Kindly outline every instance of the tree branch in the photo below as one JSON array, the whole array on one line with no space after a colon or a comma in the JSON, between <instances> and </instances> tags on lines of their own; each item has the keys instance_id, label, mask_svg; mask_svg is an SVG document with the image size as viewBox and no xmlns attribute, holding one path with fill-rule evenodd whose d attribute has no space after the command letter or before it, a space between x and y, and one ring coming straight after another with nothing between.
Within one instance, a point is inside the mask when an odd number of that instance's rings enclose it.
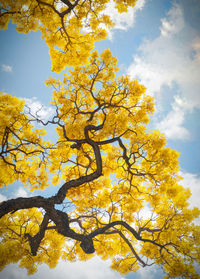
<instances>
[{"instance_id":1,"label":"tree branch","mask_svg":"<svg viewBox=\"0 0 200 279\"><path fill-rule=\"evenodd\" d=\"M33 237L28 233L23 236L27 238L28 238L30 244L31 250L33 256L36 256L38 249L43 238L44 238L46 229L48 224L49 218L49 217L46 213L45 215L42 222L40 226L39 232Z\"/></svg>"},{"instance_id":2,"label":"tree branch","mask_svg":"<svg viewBox=\"0 0 200 279\"><path fill-rule=\"evenodd\" d=\"M130 242L125 236L122 232L118 231L118 233L122 239L126 242L132 252L136 258L142 265L144 267L146 266L145 262L140 258L133 247Z\"/></svg>"},{"instance_id":3,"label":"tree branch","mask_svg":"<svg viewBox=\"0 0 200 279\"><path fill-rule=\"evenodd\" d=\"M48 203L48 199L44 198L41 196L34 196L36 197L24 198L19 198L7 200L0 203L0 218L9 213L12 213L18 210L23 209L34 208L32 207L40 208L44 208L46 207Z\"/></svg>"}]
</instances>

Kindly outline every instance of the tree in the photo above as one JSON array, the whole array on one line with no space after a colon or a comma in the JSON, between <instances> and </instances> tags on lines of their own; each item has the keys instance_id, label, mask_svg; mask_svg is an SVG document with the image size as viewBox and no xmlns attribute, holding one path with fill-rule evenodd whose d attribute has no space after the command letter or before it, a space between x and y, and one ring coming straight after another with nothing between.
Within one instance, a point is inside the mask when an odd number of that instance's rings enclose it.
<instances>
[{"instance_id":1,"label":"tree","mask_svg":"<svg viewBox=\"0 0 200 279\"><path fill-rule=\"evenodd\" d=\"M62 70L67 66L72 66L86 63L91 50L93 49L95 41L105 39L107 34L106 29L111 27L114 25L109 16L103 13L110 0L78 0L74 1L62 0L18 0L14 1L10 0L6 0L0 2L0 25L5 30L11 18L13 23L17 25L16 29L19 32L27 33L31 31L41 30L43 40L44 39L49 47L49 51L52 62L52 70L58 72ZM130 7L135 5L136 0L127 0L123 1L115 0L114 1L119 12L125 12Z\"/></svg>"},{"instance_id":2,"label":"tree","mask_svg":"<svg viewBox=\"0 0 200 279\"><path fill-rule=\"evenodd\" d=\"M0 204L1 264L2 268L12 262L20 262L20 266L27 268L29 273L36 272L38 264L45 263L54 268L60 258L72 261L76 259L85 260L96 254L105 259L113 259L112 268L124 274L155 263L164 269L168 278L181 276L185 278L199 278L194 265L199 261L200 227L194 223L200 212L197 208L190 209L187 202L191 192L180 185L180 181L177 152L167 147L165 137L157 131L150 131L146 128L150 114L154 112L153 98L147 95L143 86L128 76L117 77L117 60L108 49L100 55L95 50L91 54L87 65L76 65L63 75L63 80L52 78L46 81L46 85L53 87L52 104L55 108L54 115L46 122L24 109L24 102L3 92L0 97L0 134L2 145L0 156L0 186L8 185L17 180L32 191L49 187L55 187L55 195L49 197L43 196L33 196L26 198L18 198L5 201ZM55 131L55 142L49 142L44 129L49 126ZM93 1L75 1L84 4ZM38 124L44 128L38 130ZM145 215L145 209L150 213ZM34 3L39 1L29 1Z\"/></svg>"}]
</instances>

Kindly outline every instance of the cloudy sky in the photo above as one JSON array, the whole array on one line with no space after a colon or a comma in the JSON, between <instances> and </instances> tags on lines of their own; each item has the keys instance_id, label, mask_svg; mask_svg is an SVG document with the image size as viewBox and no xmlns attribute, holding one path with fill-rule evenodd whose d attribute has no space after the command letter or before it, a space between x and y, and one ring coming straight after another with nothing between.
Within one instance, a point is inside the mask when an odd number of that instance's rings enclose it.
<instances>
[{"instance_id":1,"label":"cloudy sky","mask_svg":"<svg viewBox=\"0 0 200 279\"><path fill-rule=\"evenodd\" d=\"M106 10L116 22L115 28L109 32L108 40L96 44L97 49L101 51L106 48L110 48L114 55L118 57L120 69L120 74L130 74L132 78L136 78L147 87L148 92L155 97L156 109L149 126L150 129L158 129L167 135L169 146L177 150L180 154L180 172L183 178L183 185L190 188L192 192L191 205L200 206L200 156L200 70L200 0L195 0L139 0L135 8L129 10L126 15L118 15L112 5ZM37 32L24 35L16 33L14 26L10 24L8 30L0 32L0 90L24 99L33 110L42 105L41 117L45 118L52 112L49 103L51 96L51 90L44 85L44 81L51 75L51 65L47 47L41 39L41 34ZM86 263L68 263L60 262L54 270L50 270L45 266L41 266L37 274L29 277L30 279L34 279L46 276L50 279L58 278L77 279L103 278L118 279L140 279L144 278L155 279L162 277L162 272L154 268L143 269L135 274L130 274L124 277L109 268L109 262L104 262L96 257ZM4 279L28 278L25 270L20 269L15 265L9 265L1 274ZM0 201L7 198L30 195L24 189L16 184L11 187L9 192L2 188L0 194Z\"/></svg>"}]
</instances>

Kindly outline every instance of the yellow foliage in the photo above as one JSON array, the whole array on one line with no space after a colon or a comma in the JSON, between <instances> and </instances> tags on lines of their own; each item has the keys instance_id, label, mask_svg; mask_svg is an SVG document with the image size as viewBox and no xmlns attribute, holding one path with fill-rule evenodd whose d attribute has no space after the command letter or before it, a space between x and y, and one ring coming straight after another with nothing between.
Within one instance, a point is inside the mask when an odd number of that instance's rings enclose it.
<instances>
[{"instance_id":1,"label":"yellow foliage","mask_svg":"<svg viewBox=\"0 0 200 279\"><path fill-rule=\"evenodd\" d=\"M34 236L38 231L42 218L42 214L39 210L33 209L29 209L5 216L0 221L0 235L1 239L0 250L1 255L0 259L1 263L0 265L2 270L4 266L14 262L19 262L19 266L26 268L29 274L32 274L37 271L38 265L44 263L48 264L50 268L55 267L59 259L62 254L62 250L64 246L65 242L65 238L54 231L47 231L43 240L40 246L37 256L32 256L28 242L24 235L28 233Z\"/></svg>"},{"instance_id":2,"label":"yellow foliage","mask_svg":"<svg viewBox=\"0 0 200 279\"><path fill-rule=\"evenodd\" d=\"M10 0L1 0L1 7L0 28L6 30L9 21L11 18L13 24L16 24L17 31L26 34L32 31L40 30L42 33L42 37L46 42L49 47L49 51L52 62L52 71L59 72L67 66L73 66L86 63L91 51L94 47L94 42L105 39L107 35L106 28L110 28L114 26L114 24L110 18L110 16L103 13L110 0L94 0L90 1L80 0L74 5L65 4L63 1L35 0L18 0L14 1ZM119 12L126 12L128 7L134 7L136 0L126 1L122 1L115 0L116 6Z\"/></svg>"},{"instance_id":3,"label":"yellow foliage","mask_svg":"<svg viewBox=\"0 0 200 279\"><path fill-rule=\"evenodd\" d=\"M89 233L110 223L114 223L120 220L129 224L143 239L141 243L139 238L135 238L130 230L121 224L114 225L108 229L108 234L101 234L95 237L94 244L96 253L104 259L113 259L112 268L124 273L137 270L140 265L145 265L147 259L160 265L172 276L178 276L182 274L194 274L192 259L198 260L199 246L199 227L193 224L193 220L199 216L200 212L197 208L189 209L187 201L191 192L180 185L181 178L178 174L178 153L166 146L166 138L157 131L152 132L145 129L149 114L153 113L153 99L146 94L145 88L136 81L132 81L129 76L116 77L117 68L117 60L112 55L111 51L107 49L99 56L97 52L93 52L88 65L84 66L76 66L63 76L63 80L51 78L46 82L47 86L53 86L52 104L56 107L56 115L50 123L56 124L57 142L53 144L44 141L45 131L36 129L30 124L29 116L23 113L24 103L8 94L1 94L1 122L0 126L1 140L4 144L1 160L2 170L1 185L7 185L18 179L32 190L39 189L45 189L49 182L53 185L91 175L97 168L93 146L90 142L99 143L102 161L102 175L97 179L68 190L66 194L67 200L71 201L70 214L72 219L80 218L72 228L79 234L85 232ZM28 243L23 237L25 231L33 235L37 233L43 215L34 209L20 211L2 218L2 241L1 249L3 257L2 266L12 262L20 262L20 266L26 268L30 274L36 271L38 264L45 262L51 267L55 267L59 257L72 261L77 259L86 260L92 255L86 255L81 248L78 241L68 241L54 229L46 231L37 254L33 260ZM95 131L91 129L86 134L87 127L101 127ZM148 217L143 217L143 210L149 211ZM16 248L19 253L13 253ZM8 250L10 256L5 256ZM14 226L10 223L14 220ZM180 255L184 255L183 260Z\"/></svg>"},{"instance_id":4,"label":"yellow foliage","mask_svg":"<svg viewBox=\"0 0 200 279\"><path fill-rule=\"evenodd\" d=\"M27 183L31 189L38 188L44 189L47 185L47 176L45 172L46 164L44 160L41 161L41 155L47 145L42 139L46 132L44 129L33 129L33 126L29 122L27 116L23 113L24 101L19 100L19 99L8 94L0 93L0 139L2 144L2 148L0 160L0 187L10 184L17 180L25 184Z\"/></svg>"},{"instance_id":5,"label":"yellow foliage","mask_svg":"<svg viewBox=\"0 0 200 279\"><path fill-rule=\"evenodd\" d=\"M31 190L43 190L50 185L62 185L57 195L41 201L48 201L48 205L42 209L34 208L12 211L0 219L0 236L2 241L0 245L0 259L1 267L14 262L27 269L29 274L34 273L40 264L45 263L51 268L55 267L59 259L70 260L88 260L92 255L84 253L82 236L93 237L95 253L104 259L112 259L112 268L123 274L136 270L141 266L155 263L162 266L169 277L198 278L194 266L199 261L200 245L200 228L194 222L200 213L199 208L190 209L187 204L191 193L181 185L178 162L178 153L166 146L166 138L158 131L147 131L146 126L154 109L154 99L146 93L146 88L128 75L118 77L117 59L108 48L99 55L97 51L92 51L94 42L106 38L105 24L110 29L113 25L109 16L103 13L109 0L76 1L76 6L59 5L59 1L21 0L1 1L1 13L0 22L1 28L5 29L10 19L15 23L19 32L26 32L40 30L50 50L53 71L59 72L67 66L74 66L68 72L63 74L63 79L49 78L46 82L47 86L53 87L52 104L55 108L55 115L46 123L24 112L24 102L8 94L0 93L0 140L2 144L0 156L0 187L19 181ZM60 200L69 204L68 212L69 225L65 223L65 230L77 237L71 237L62 231L54 218L50 219L43 238L40 243L36 256L32 255L27 235L32 237L38 234L45 213L53 211L55 204L60 204ZM46 129L37 129L37 122L55 127L55 143L46 142ZM118 12L125 12L136 3L132 0L114 0Z\"/></svg>"}]
</instances>

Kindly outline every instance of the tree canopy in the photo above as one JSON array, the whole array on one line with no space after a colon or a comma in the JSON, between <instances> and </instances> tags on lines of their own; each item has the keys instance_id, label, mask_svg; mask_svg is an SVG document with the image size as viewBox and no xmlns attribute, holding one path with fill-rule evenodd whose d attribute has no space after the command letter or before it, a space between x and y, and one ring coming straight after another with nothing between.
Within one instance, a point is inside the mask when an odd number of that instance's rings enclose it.
<instances>
[{"instance_id":1,"label":"tree canopy","mask_svg":"<svg viewBox=\"0 0 200 279\"><path fill-rule=\"evenodd\" d=\"M4 29L6 28L10 19L12 19L12 23L16 24L16 28L18 32L26 33L33 31L40 30L42 33L42 37L47 43L52 62L52 70L58 72L62 70L67 66L73 66L87 63L87 59L94 46L95 41L105 39L107 34L106 29L112 27L114 24L108 15L104 13L106 6L111 0L78 0L74 1L62 0L15 0L17 1L8 0L0 2L0 26ZM115 5L119 12L125 12L130 7L135 5L136 0L128 0L122 1L118 0L114 0Z\"/></svg>"},{"instance_id":2,"label":"tree canopy","mask_svg":"<svg viewBox=\"0 0 200 279\"><path fill-rule=\"evenodd\" d=\"M200 227L194 222L200 213L199 209L189 207L190 191L182 186L178 163L178 153L166 146L166 137L158 131L148 131L149 116L154 110L154 99L146 93L146 88L127 75L118 76L117 60L108 48L99 54L93 49L95 41L106 37L104 26L110 27L114 25L104 11L109 0L100 1L86 0L66 1L46 0L12 1L1 1L0 26L5 29L10 19L15 23L19 32L27 33L32 30L40 30L49 47L53 70L59 72L67 66L73 66L64 73L62 79L50 78L46 81L46 85L52 87L52 104L54 108L54 115L46 122L30 111L24 110L25 102L6 93L0 94L0 136L1 140L0 165L0 186L4 187L18 181L33 192L30 197L11 199L0 203L0 234L1 268L13 262L19 262L20 267L25 267L30 275L36 271L39 264L45 263L54 268L60 258L69 261L90 259L95 254L104 259L112 259L112 268L124 274L152 264L158 264L166 273L166 278L182 277L187 278L199 278L194 265L199 261L200 245ZM135 1L115 1L118 12L126 12L129 6L134 6ZM48 187L54 187L55 194L51 196L33 196L35 190L48 191ZM55 134L54 142L49 140L45 127L51 127Z\"/></svg>"}]
</instances>

